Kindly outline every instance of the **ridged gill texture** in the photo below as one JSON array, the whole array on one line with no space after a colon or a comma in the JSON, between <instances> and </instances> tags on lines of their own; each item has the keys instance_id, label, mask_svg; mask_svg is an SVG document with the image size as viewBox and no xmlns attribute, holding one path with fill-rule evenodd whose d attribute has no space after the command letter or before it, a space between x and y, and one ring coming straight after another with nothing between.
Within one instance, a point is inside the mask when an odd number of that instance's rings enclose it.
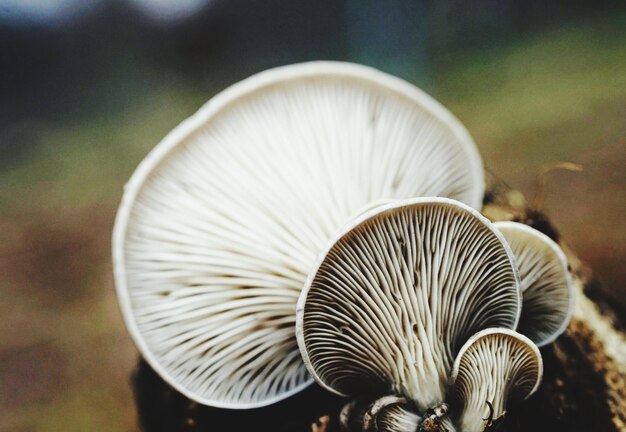
<instances>
[{"instance_id":1,"label":"ridged gill texture","mask_svg":"<svg viewBox=\"0 0 626 432\"><path fill-rule=\"evenodd\" d=\"M296 301L318 252L355 213L372 201L429 195L449 196L478 207L484 186L480 162L473 144L463 127L441 106L413 86L371 69L353 65L322 62L285 67L259 74L223 92L173 132L141 163L128 185L117 219L114 237L114 263L117 287L126 322L143 355L163 378L187 396L203 404L233 408L249 408L266 405L293 394L311 382L301 359L294 335Z\"/></svg>"},{"instance_id":2,"label":"ridged gill texture","mask_svg":"<svg viewBox=\"0 0 626 432\"><path fill-rule=\"evenodd\" d=\"M385 396L375 401L368 409L365 413L363 419L363 432L415 432L420 422L421 418L416 412L411 402L404 398L393 396Z\"/></svg>"},{"instance_id":3,"label":"ridged gill texture","mask_svg":"<svg viewBox=\"0 0 626 432\"><path fill-rule=\"evenodd\" d=\"M574 289L566 257L558 245L546 235L524 224L513 222L499 222L494 224L502 233L509 244L516 258L519 270L523 300L522 313L517 331L527 336L540 347L552 342L567 329L573 310Z\"/></svg>"},{"instance_id":4,"label":"ridged gill texture","mask_svg":"<svg viewBox=\"0 0 626 432\"><path fill-rule=\"evenodd\" d=\"M506 409L507 402L523 400L532 394L540 384L543 372L543 366L541 356L535 344L526 337L511 330L499 329L487 329L472 337L463 348L455 362L452 381L451 399L461 412L458 422L462 432L481 432L488 429L495 423L501 421Z\"/></svg>"},{"instance_id":5,"label":"ridged gill texture","mask_svg":"<svg viewBox=\"0 0 626 432\"><path fill-rule=\"evenodd\" d=\"M365 214L331 246L312 274L298 304L298 336L301 352L312 373L321 384L331 390L344 395L373 394L396 394L412 399L421 411L443 400L453 362L459 349L471 335L482 329L495 326L514 328L518 320L521 301L517 276L511 252L501 236L486 219L470 208L452 200L442 199L416 199L387 205Z\"/></svg>"}]
</instances>

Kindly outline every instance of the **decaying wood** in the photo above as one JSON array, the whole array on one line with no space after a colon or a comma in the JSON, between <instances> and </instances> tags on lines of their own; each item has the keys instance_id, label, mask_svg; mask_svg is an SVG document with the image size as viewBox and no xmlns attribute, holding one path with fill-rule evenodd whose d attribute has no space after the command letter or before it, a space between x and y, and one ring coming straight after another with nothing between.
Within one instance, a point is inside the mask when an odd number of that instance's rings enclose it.
<instances>
[{"instance_id":1,"label":"decaying wood","mask_svg":"<svg viewBox=\"0 0 626 432\"><path fill-rule=\"evenodd\" d=\"M520 406L509 411L502 430L539 432L555 431L584 432L595 431L626 431L626 334L624 324L626 315L612 306L609 295L594 278L591 271L567 247L544 214L529 207L520 193L493 182L485 198L484 215L493 220L515 220L533 226L559 242L566 252L575 278L577 293L575 312L568 330L553 344L542 349L545 367L544 380L538 392ZM218 409L200 406L190 401L171 388L154 373L145 362L140 361L132 380L141 426L145 432L160 431L268 431L305 432L318 431L331 432L339 430L339 414L346 401L315 386L289 399L265 408L241 411Z\"/></svg>"}]
</instances>

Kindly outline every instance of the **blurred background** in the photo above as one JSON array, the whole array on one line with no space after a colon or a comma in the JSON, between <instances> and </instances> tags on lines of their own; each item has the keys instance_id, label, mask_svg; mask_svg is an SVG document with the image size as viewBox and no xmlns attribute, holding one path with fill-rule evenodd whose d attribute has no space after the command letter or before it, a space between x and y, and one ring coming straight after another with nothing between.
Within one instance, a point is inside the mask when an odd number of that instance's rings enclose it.
<instances>
[{"instance_id":1,"label":"blurred background","mask_svg":"<svg viewBox=\"0 0 626 432\"><path fill-rule=\"evenodd\" d=\"M124 328L115 298L110 260L110 233L123 186L137 164L164 135L218 91L250 74L273 66L315 59L336 59L364 63L405 78L431 93L461 119L477 142L486 167L503 181L532 199L538 167L556 161L572 161L585 167L583 172L558 171L548 174L543 207L572 248L593 268L619 306L626 307L626 106L626 5L623 1L453 0L264 0L0 0L0 431L137 431L129 377L138 355Z\"/></svg>"}]
</instances>

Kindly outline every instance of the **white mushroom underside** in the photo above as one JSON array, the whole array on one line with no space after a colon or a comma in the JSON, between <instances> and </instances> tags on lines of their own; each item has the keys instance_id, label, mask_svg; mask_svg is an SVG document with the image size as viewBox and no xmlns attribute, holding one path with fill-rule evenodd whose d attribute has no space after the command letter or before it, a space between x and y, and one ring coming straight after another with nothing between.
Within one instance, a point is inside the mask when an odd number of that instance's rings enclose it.
<instances>
[{"instance_id":1,"label":"white mushroom underside","mask_svg":"<svg viewBox=\"0 0 626 432\"><path fill-rule=\"evenodd\" d=\"M385 410L381 414L377 420L378 432L415 432L421 418L415 413L399 405L395 405Z\"/></svg>"},{"instance_id":2,"label":"white mushroom underside","mask_svg":"<svg viewBox=\"0 0 626 432\"><path fill-rule=\"evenodd\" d=\"M514 328L517 322L520 305L518 281L511 254L504 241L485 219L466 207L449 200L412 200L410 204L397 204L373 211L337 241L324 258L299 302L300 348L314 375L325 386L341 394L352 395L363 393L393 393L411 398L422 411L442 400L456 352L469 336L481 329L494 326Z\"/></svg>"},{"instance_id":3,"label":"white mushroom underside","mask_svg":"<svg viewBox=\"0 0 626 432\"><path fill-rule=\"evenodd\" d=\"M416 432L418 426L421 418L407 403L400 398L390 397L396 400L385 403L373 412L371 408L365 415L364 420L364 432ZM390 399L389 396L382 399Z\"/></svg>"},{"instance_id":4,"label":"white mushroom underside","mask_svg":"<svg viewBox=\"0 0 626 432\"><path fill-rule=\"evenodd\" d=\"M482 432L491 420L498 420L505 412L507 400L524 400L535 391L542 377L542 363L540 354L536 346L526 337L513 331L507 331L503 329L489 329L473 337L460 352L453 371L452 397L458 407L462 409L459 422L461 432Z\"/></svg>"},{"instance_id":5,"label":"white mushroom underside","mask_svg":"<svg viewBox=\"0 0 626 432\"><path fill-rule=\"evenodd\" d=\"M450 196L477 206L483 191L480 163L472 143L460 125L436 103L413 88L409 97L377 81L396 80L368 69L323 63L318 74L314 65L295 66L291 75L279 70L274 80L266 73L257 89L249 79L243 92L217 110L210 106L190 120L195 126L180 137L168 137L148 159L132 179L120 211L114 240L116 281L127 323L145 357L166 380L191 398L205 404L239 408L261 406L286 397L311 381L301 360L294 335L295 303L316 255L341 226L362 207L375 200L428 195ZM437 116L430 111L436 104Z\"/></svg>"},{"instance_id":6,"label":"white mushroom underside","mask_svg":"<svg viewBox=\"0 0 626 432\"><path fill-rule=\"evenodd\" d=\"M515 255L519 270L523 300L523 306L519 325L517 330L528 337L540 346L548 344L564 331L571 317L573 306L573 286L569 272L566 257L557 244L540 232L520 223L510 222L499 222L494 225L502 232Z\"/></svg>"}]
</instances>

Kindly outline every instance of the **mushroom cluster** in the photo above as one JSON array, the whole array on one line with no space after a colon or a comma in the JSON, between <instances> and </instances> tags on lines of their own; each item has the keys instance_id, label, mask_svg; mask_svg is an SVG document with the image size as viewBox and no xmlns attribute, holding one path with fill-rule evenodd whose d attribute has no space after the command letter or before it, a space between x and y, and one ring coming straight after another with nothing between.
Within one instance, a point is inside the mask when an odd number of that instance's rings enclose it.
<instances>
[{"instance_id":1,"label":"mushroom cluster","mask_svg":"<svg viewBox=\"0 0 626 432\"><path fill-rule=\"evenodd\" d=\"M142 162L128 183L116 219L113 240L113 260L117 292L126 325L145 359L174 388L199 403L223 408L252 408L270 404L300 391L312 381L300 357L295 336L295 304L317 255L346 222L380 202L418 196L446 196L479 208L484 188L482 164L474 143L462 124L437 102L411 84L367 67L337 62L313 62L269 70L242 81L214 97L192 117L172 131Z\"/></svg>"},{"instance_id":2,"label":"mushroom cluster","mask_svg":"<svg viewBox=\"0 0 626 432\"><path fill-rule=\"evenodd\" d=\"M555 243L537 231L517 223L492 223L479 213L484 187L481 161L473 141L462 125L444 108L414 86L367 67L335 62L315 62L274 69L258 74L222 92L172 132L142 162L128 184L116 220L113 241L113 260L118 297L128 329L147 362L173 387L197 403L226 408L254 408L274 403L303 389L314 380L334 393L370 400L365 406L346 405L341 421L365 431L483 431L501 423L508 402L529 397L541 382L542 362L537 347L551 342L564 331L572 314L573 290L565 256Z\"/></svg>"},{"instance_id":3,"label":"mushroom cluster","mask_svg":"<svg viewBox=\"0 0 626 432\"><path fill-rule=\"evenodd\" d=\"M459 202L444 198L420 198L399 201L376 208L362 215L345 228L320 256L307 281L297 306L297 336L304 362L320 385L340 395L381 397L367 410L362 422L365 430L393 431L440 430L482 431L499 423L505 414L507 402L525 399L537 389L542 375L542 360L537 346L527 337L515 331L522 314L522 286L528 291L547 276L532 279L532 273L553 273L552 248L529 247L535 252L520 253L518 246L512 251L507 236L475 210ZM545 283L569 301L571 287L556 278L550 283ZM546 314L560 311L561 303L543 301L545 309L536 308ZM563 329L560 321L547 339ZM549 291L536 297L554 295ZM538 321L529 315L528 322Z\"/></svg>"}]
</instances>

